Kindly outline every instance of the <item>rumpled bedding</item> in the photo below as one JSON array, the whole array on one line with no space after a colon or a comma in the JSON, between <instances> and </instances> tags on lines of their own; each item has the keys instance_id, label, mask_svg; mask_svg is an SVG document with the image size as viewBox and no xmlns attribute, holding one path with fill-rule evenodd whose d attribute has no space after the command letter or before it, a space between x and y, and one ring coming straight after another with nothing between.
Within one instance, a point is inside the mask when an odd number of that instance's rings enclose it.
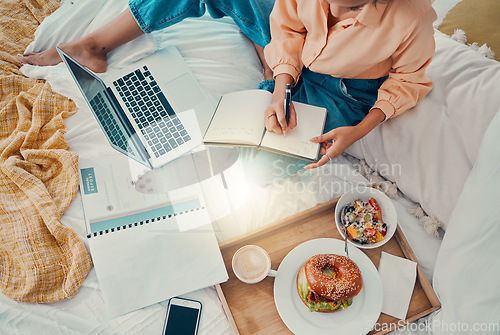
<instances>
[{"instance_id":1,"label":"rumpled bedding","mask_svg":"<svg viewBox=\"0 0 500 335\"><path fill-rule=\"evenodd\" d=\"M24 52L40 22L59 7L58 0L33 0L29 1L3 0L0 4L0 18L2 28L0 34L0 253L0 289L7 296L17 301L43 303L55 302L68 299L75 295L93 265L85 246L73 230L61 224L61 216L74 198L78 190L78 156L72 152L64 138L65 129L64 120L76 112L75 104L63 96L54 93L48 83L24 77L19 70L20 64L14 55Z\"/></svg>"},{"instance_id":2,"label":"rumpled bedding","mask_svg":"<svg viewBox=\"0 0 500 335\"><path fill-rule=\"evenodd\" d=\"M139 39L117 49L107 58L110 71L167 44L176 45L202 86L209 94L218 95L236 90L254 88L262 78L260 62L257 56L251 53L252 47L231 21L225 19L215 20L206 17L196 20L187 20L173 27ZM157 334L161 331L166 309L166 302L159 303L114 319L108 318L95 272L92 268L76 297L60 303L39 305L18 303L0 295L1 330L12 333L73 334ZM259 188L241 183L241 188L227 191L235 212L217 221L214 226L221 241L232 238L342 194L343 188L361 182L350 166L338 159L323 170L310 171L270 188ZM92 157L113 153L100 129L64 65L60 64L53 67L24 67L22 72L31 77L44 78L50 82L54 90L73 99L79 112L64 120L68 128L65 137L72 150L82 157ZM107 22L126 6L126 0L73 0L64 1L59 11L44 21L35 41L28 50L41 50L87 33ZM430 279L441 241L428 235L406 211L410 202L405 198L399 198L395 202L401 226ZM204 312L199 334L230 334L231 332L213 287L191 293L186 297L202 301ZM81 238L86 237L81 202L78 195L65 212L61 222L74 229ZM231 181L239 176L229 169L224 172L226 180ZM214 177L205 183L220 183L220 179ZM237 207L246 199L251 199L245 206ZM339 169L345 165L347 172ZM211 198L221 199L220 194Z\"/></svg>"}]
</instances>

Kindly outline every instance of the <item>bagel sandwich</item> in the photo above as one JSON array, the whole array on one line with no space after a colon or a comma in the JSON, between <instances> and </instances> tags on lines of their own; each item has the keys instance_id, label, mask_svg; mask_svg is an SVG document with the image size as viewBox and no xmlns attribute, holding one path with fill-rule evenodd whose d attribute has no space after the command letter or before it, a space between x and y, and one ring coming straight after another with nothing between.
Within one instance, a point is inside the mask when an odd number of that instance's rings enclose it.
<instances>
[{"instance_id":1,"label":"bagel sandwich","mask_svg":"<svg viewBox=\"0 0 500 335\"><path fill-rule=\"evenodd\" d=\"M345 294L342 292L337 292L333 295L327 297L317 292L318 291L324 292L323 286L328 285L336 280L339 275L332 267L321 267L321 276L328 276L331 280L329 284L320 283L312 278L310 267L311 267L311 261L315 262L317 257L328 256L343 257L345 256L331 255L318 255L312 257L305 265L300 268L297 275L297 291L304 304L308 307L310 312L331 313L342 311L352 305L354 296L355 296L361 291L362 285L362 278L353 279L352 286L357 286L354 291L352 290ZM312 289L315 286L319 288L316 290ZM307 270L309 270L309 275L308 277ZM354 263L347 258L351 262L357 267ZM314 283L311 285L310 280ZM318 287L319 284L323 287Z\"/></svg>"}]
</instances>

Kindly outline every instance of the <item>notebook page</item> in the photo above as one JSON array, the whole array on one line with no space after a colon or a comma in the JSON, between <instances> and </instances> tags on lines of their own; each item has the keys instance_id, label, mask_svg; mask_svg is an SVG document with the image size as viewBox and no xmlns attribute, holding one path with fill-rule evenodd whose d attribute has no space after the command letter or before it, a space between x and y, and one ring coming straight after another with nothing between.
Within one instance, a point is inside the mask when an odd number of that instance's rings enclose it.
<instances>
[{"instance_id":1,"label":"notebook page","mask_svg":"<svg viewBox=\"0 0 500 335\"><path fill-rule=\"evenodd\" d=\"M266 132L260 147L267 148L288 154L305 158L312 160L316 160L319 150L319 144L310 142L311 138L322 134L326 118L326 109L297 102L293 102L297 115L297 126L289 132L286 136L271 132Z\"/></svg>"},{"instance_id":2,"label":"notebook page","mask_svg":"<svg viewBox=\"0 0 500 335\"><path fill-rule=\"evenodd\" d=\"M222 97L216 112L208 129L204 138L204 142L209 143L219 143L241 145L259 145L265 127L264 112L271 101L272 97L271 93L263 90L246 90L227 94Z\"/></svg>"}]
</instances>

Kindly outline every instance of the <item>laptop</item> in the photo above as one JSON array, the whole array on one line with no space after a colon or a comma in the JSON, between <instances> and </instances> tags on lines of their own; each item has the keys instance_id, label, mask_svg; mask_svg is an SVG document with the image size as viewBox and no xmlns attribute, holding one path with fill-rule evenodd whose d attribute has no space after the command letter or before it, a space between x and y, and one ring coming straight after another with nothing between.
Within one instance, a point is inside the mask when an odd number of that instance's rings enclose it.
<instances>
[{"instance_id":1,"label":"laptop","mask_svg":"<svg viewBox=\"0 0 500 335\"><path fill-rule=\"evenodd\" d=\"M205 132L214 112L216 103L203 92L178 51L174 46L169 46L119 71L116 75L101 78L57 47L58 52L77 84L86 101L111 145L115 149L149 168L157 168L190 151L202 143L202 136Z\"/></svg>"}]
</instances>

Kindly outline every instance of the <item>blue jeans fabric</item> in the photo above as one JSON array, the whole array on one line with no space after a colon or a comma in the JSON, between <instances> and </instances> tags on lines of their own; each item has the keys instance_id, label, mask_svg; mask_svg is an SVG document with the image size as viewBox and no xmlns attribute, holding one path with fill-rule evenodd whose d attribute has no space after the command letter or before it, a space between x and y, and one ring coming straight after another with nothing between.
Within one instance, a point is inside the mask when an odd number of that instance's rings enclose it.
<instances>
[{"instance_id":1,"label":"blue jeans fabric","mask_svg":"<svg viewBox=\"0 0 500 335\"><path fill-rule=\"evenodd\" d=\"M165 28L181 21L186 18L193 17L200 17L204 15L206 11L215 19L227 16L231 17L244 34L254 42L263 47L269 43L270 39L269 16L272 10L274 4L274 0L129 0L129 7L134 17L142 30L147 33L157 30Z\"/></svg>"},{"instance_id":2,"label":"blue jeans fabric","mask_svg":"<svg viewBox=\"0 0 500 335\"><path fill-rule=\"evenodd\" d=\"M200 17L207 11L214 19L228 16L232 18L243 33L255 43L263 47L269 43L270 39L269 17L275 0L129 0L129 8L140 27L145 33L165 28L190 17ZM299 82L292 88L292 100L326 108L328 112L325 128L326 132L338 127L355 125L362 120L376 101L380 85L385 81L386 77L377 79L344 79L313 72L304 67ZM294 174L310 162L255 149L243 148L240 152L240 159L248 176L260 184L267 184L284 179ZM274 80L261 82L259 87L273 92L274 88Z\"/></svg>"},{"instance_id":3,"label":"blue jeans fabric","mask_svg":"<svg viewBox=\"0 0 500 335\"><path fill-rule=\"evenodd\" d=\"M292 100L308 104L326 108L328 112L325 128L325 132L344 126L352 126L358 124L366 115L377 100L378 90L381 84L385 81L387 77L376 79L350 79L338 78L328 75L317 73L304 68L299 81L292 91Z\"/></svg>"}]
</instances>

